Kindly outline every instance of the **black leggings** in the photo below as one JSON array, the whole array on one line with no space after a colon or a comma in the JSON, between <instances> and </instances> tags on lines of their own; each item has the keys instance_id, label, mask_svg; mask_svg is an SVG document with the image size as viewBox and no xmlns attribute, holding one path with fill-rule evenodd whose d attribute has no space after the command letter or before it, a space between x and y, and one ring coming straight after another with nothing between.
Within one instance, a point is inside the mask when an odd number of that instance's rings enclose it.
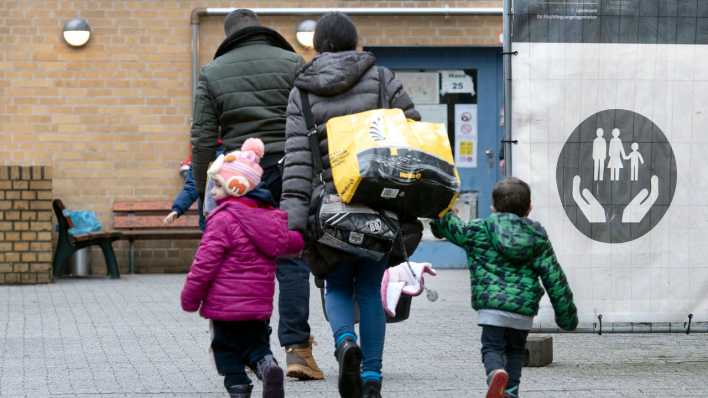
<instances>
[{"instance_id":1,"label":"black leggings","mask_svg":"<svg viewBox=\"0 0 708 398\"><path fill-rule=\"evenodd\" d=\"M235 385L251 384L251 379L245 374L245 365L253 369L259 361L267 355L272 355L269 345L271 328L269 326L269 321L215 321L213 323L213 337L211 345L218 373L225 376L224 384L226 388Z\"/></svg>"}]
</instances>

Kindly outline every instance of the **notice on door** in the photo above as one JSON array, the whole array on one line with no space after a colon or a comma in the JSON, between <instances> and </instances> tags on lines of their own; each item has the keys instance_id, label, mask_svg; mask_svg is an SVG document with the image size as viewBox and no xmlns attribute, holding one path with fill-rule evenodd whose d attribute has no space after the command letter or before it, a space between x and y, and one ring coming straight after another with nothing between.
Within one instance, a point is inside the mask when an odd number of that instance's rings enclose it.
<instances>
[{"instance_id":1,"label":"notice on door","mask_svg":"<svg viewBox=\"0 0 708 398\"><path fill-rule=\"evenodd\" d=\"M478 142L477 123L477 104L455 104L455 117L454 121L455 135L455 159L457 168L473 168L477 167L477 146Z\"/></svg>"},{"instance_id":2,"label":"notice on door","mask_svg":"<svg viewBox=\"0 0 708 398\"><path fill-rule=\"evenodd\" d=\"M439 80L439 76L437 72L397 72L396 76L403 84L403 86L411 99L416 105L423 104L439 104L440 100Z\"/></svg>"},{"instance_id":3,"label":"notice on door","mask_svg":"<svg viewBox=\"0 0 708 398\"><path fill-rule=\"evenodd\" d=\"M475 95L474 83L471 76L460 70L440 71L441 79L441 94L466 94Z\"/></svg>"}]
</instances>

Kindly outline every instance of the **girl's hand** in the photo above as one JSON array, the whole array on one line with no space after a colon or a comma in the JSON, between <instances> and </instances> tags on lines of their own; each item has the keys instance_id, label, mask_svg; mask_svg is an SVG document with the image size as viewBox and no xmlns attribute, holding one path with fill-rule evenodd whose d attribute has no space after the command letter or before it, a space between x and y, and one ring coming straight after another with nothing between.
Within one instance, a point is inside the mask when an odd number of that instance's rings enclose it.
<instances>
[{"instance_id":1,"label":"girl's hand","mask_svg":"<svg viewBox=\"0 0 708 398\"><path fill-rule=\"evenodd\" d=\"M167 215L163 220L163 224L170 224L174 222L179 216L179 215L177 212L173 211Z\"/></svg>"}]
</instances>

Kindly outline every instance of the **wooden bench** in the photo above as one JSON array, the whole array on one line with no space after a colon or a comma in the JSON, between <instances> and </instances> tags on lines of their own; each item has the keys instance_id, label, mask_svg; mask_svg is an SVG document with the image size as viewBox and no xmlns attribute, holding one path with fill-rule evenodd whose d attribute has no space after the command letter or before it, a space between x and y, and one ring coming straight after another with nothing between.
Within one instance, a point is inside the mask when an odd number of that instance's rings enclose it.
<instances>
[{"instance_id":1,"label":"wooden bench","mask_svg":"<svg viewBox=\"0 0 708 398\"><path fill-rule=\"evenodd\" d=\"M118 232L96 233L92 233L75 236L70 235L68 230L74 226L71 218L64 215L65 208L61 199L54 199L52 203L54 212L59 226L58 233L58 242L54 254L52 267L54 276L59 277L65 275L68 261L75 252L80 249L91 246L100 246L102 250L106 264L108 274L112 278L119 278L120 276L115 254L112 245L113 242L122 238L122 234Z\"/></svg>"},{"instance_id":2,"label":"wooden bench","mask_svg":"<svg viewBox=\"0 0 708 398\"><path fill-rule=\"evenodd\" d=\"M202 233L199 229L199 218L197 211L196 204L190 208L188 212L179 217L171 224L167 225L163 224L163 220L171 211L172 201L151 200L153 201L119 201L113 203L113 229L122 233L122 239L129 241L129 260L128 269L131 274L135 269L135 255L134 242L138 240L192 240L201 238Z\"/></svg>"}]
</instances>

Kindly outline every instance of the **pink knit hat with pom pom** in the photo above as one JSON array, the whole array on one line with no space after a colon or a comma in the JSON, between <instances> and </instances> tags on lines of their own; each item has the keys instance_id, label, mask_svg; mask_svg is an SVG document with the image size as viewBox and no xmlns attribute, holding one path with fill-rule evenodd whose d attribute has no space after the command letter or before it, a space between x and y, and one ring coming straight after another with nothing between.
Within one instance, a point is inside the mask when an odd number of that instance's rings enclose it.
<instances>
[{"instance_id":1,"label":"pink knit hat with pom pom","mask_svg":"<svg viewBox=\"0 0 708 398\"><path fill-rule=\"evenodd\" d=\"M220 182L228 194L234 196L242 196L256 187L260 182L262 177L263 171L259 163L264 154L265 150L263 142L259 139L253 138L249 138L243 144L240 151L235 151L218 157L214 163L209 168L208 173L210 177Z\"/></svg>"}]
</instances>

